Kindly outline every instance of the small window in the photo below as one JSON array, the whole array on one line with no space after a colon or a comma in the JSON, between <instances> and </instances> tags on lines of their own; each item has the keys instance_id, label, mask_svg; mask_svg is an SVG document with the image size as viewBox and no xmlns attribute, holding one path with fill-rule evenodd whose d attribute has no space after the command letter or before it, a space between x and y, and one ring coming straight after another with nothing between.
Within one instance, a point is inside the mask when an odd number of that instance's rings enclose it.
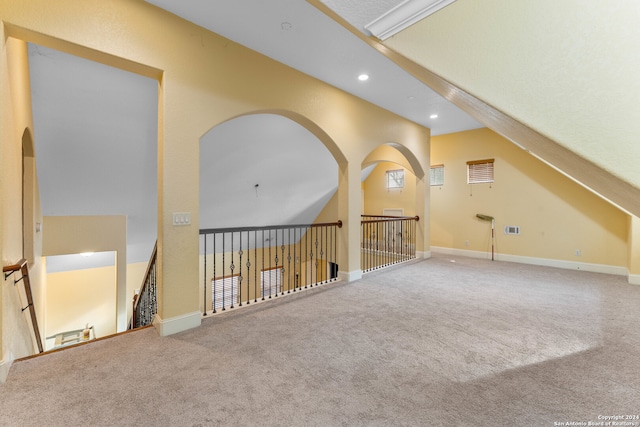
<instances>
[{"instance_id":1,"label":"small window","mask_svg":"<svg viewBox=\"0 0 640 427\"><path fill-rule=\"evenodd\" d=\"M444 182L444 165L435 165L430 167L430 185L433 186L443 186Z\"/></svg>"},{"instance_id":2,"label":"small window","mask_svg":"<svg viewBox=\"0 0 640 427\"><path fill-rule=\"evenodd\" d=\"M212 291L212 299L213 305L216 310L233 306L238 303L239 274L217 278L216 278L211 281Z\"/></svg>"},{"instance_id":3,"label":"small window","mask_svg":"<svg viewBox=\"0 0 640 427\"><path fill-rule=\"evenodd\" d=\"M398 170L393 170L387 171L387 189L398 188L404 188L404 172L403 168Z\"/></svg>"},{"instance_id":4,"label":"small window","mask_svg":"<svg viewBox=\"0 0 640 427\"><path fill-rule=\"evenodd\" d=\"M469 161L467 162L468 178L468 184L486 183L490 183L494 182L494 159L485 159L487 160Z\"/></svg>"}]
</instances>

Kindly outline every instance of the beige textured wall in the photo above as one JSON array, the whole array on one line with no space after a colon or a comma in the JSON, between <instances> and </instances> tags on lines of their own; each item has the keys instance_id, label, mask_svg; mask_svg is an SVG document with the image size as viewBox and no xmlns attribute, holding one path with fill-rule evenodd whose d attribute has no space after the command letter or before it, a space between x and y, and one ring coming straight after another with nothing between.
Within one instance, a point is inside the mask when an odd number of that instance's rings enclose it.
<instances>
[{"instance_id":1,"label":"beige textured wall","mask_svg":"<svg viewBox=\"0 0 640 427\"><path fill-rule=\"evenodd\" d=\"M84 328L86 324L93 325L96 337L103 337L117 332L116 327L116 265L113 266L47 274L46 318L46 336L51 336L57 333ZM47 350L53 348L54 340L47 340Z\"/></svg>"},{"instance_id":2,"label":"beige textured wall","mask_svg":"<svg viewBox=\"0 0 640 427\"><path fill-rule=\"evenodd\" d=\"M132 311L127 303L126 260L126 217L121 215L106 215L104 216L50 216L44 217L43 226L43 256L77 254L85 252L99 252L112 251L116 252L116 262L117 308L113 307L117 313L117 331L121 332L127 329L128 312Z\"/></svg>"},{"instance_id":3,"label":"beige textured wall","mask_svg":"<svg viewBox=\"0 0 640 427\"><path fill-rule=\"evenodd\" d=\"M640 89L640 24L640 5L634 0L607 2L569 0L565 1L543 0L539 1L460 0L385 41L388 46L499 110L504 112L635 186L640 188L640 170L636 164L640 154L637 136L640 132L640 104L636 101Z\"/></svg>"},{"instance_id":4,"label":"beige textured wall","mask_svg":"<svg viewBox=\"0 0 640 427\"><path fill-rule=\"evenodd\" d=\"M17 40L5 38L0 46L0 202L0 256L3 266L16 263L22 258L22 136L26 128L32 129L32 121L30 103L30 91L28 75L28 58L26 44ZM10 364L12 359L33 354L34 348L28 323L20 310L20 302L12 278L1 281L0 304L0 326L2 333L0 344L2 364ZM41 287L40 274L34 274L31 282L34 294L39 295ZM39 266L39 258L36 253L34 268L37 273ZM0 23L0 31L4 31L4 25ZM4 372L0 368L0 382Z\"/></svg>"},{"instance_id":5,"label":"beige textured wall","mask_svg":"<svg viewBox=\"0 0 640 427\"><path fill-rule=\"evenodd\" d=\"M476 130L432 137L432 160L434 164L445 164L445 185L431 190L431 226L433 246L476 251L490 251L490 223L478 220L475 215L479 213L494 216L496 220L496 252L505 254L625 267L627 263L628 216L624 213L495 133L487 129ZM495 158L495 182L491 184L466 184L466 161ZM506 225L521 226L521 236L505 235L503 230ZM574 255L578 248L582 256Z\"/></svg>"},{"instance_id":6,"label":"beige textured wall","mask_svg":"<svg viewBox=\"0 0 640 427\"><path fill-rule=\"evenodd\" d=\"M60 0L54 3L44 0L24 2L0 0L0 15L6 24L5 34L159 79L159 138L158 193L160 293L160 316L163 320L198 313L198 166L199 138L214 126L239 115L255 112L269 112L282 114L302 124L326 144L340 166L338 208L340 217L346 224L341 230L342 248L340 267L348 273L359 270L360 169L363 158L378 145L391 142L413 154L415 165L427 169L429 161L429 130L322 83L141 1ZM192 212L192 226L173 227L171 223L173 212Z\"/></svg>"},{"instance_id":7,"label":"beige textured wall","mask_svg":"<svg viewBox=\"0 0 640 427\"><path fill-rule=\"evenodd\" d=\"M363 183L364 194L364 212L368 215L382 215L384 209L395 209L400 208L404 210L404 216L416 216L416 178L411 171L395 163L389 162L380 162ZM389 170L397 170L400 169L404 170L405 184L403 189L388 189L386 172Z\"/></svg>"}]
</instances>

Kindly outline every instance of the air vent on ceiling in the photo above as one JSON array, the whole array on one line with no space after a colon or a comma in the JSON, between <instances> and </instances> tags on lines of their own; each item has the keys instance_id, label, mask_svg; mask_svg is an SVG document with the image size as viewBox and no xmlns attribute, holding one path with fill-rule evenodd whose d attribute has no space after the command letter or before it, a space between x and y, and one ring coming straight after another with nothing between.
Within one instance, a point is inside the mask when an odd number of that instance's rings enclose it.
<instances>
[{"instance_id":1,"label":"air vent on ceiling","mask_svg":"<svg viewBox=\"0 0 640 427\"><path fill-rule=\"evenodd\" d=\"M518 226L505 226L504 229L504 233L508 235L520 235L520 227Z\"/></svg>"}]
</instances>

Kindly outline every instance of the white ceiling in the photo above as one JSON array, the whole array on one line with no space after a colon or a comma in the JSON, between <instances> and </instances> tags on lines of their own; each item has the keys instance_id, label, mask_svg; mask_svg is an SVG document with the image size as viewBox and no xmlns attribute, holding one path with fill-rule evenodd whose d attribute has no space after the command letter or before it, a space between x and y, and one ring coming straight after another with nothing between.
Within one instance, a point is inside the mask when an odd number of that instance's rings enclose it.
<instances>
[{"instance_id":1,"label":"white ceiling","mask_svg":"<svg viewBox=\"0 0 640 427\"><path fill-rule=\"evenodd\" d=\"M127 215L128 262L147 261L156 238L157 226L157 81L39 46L29 45L36 159L43 215ZM412 77L351 33L304 0L235 0L231 2L151 0L157 5L283 63L432 129L434 135L481 127L473 119ZM296 123L278 116L262 115L235 119L213 129L201 140L201 228L312 222L337 188L337 166L323 144ZM329 7L351 9L365 23L401 0L360 1L326 1ZM356 77L365 71L372 77L366 82L359 82ZM440 116L434 120L428 117L435 112Z\"/></svg>"},{"instance_id":2,"label":"white ceiling","mask_svg":"<svg viewBox=\"0 0 640 427\"><path fill-rule=\"evenodd\" d=\"M29 54L36 163L42 210L44 216L109 215L127 215L128 259L132 262L148 259L156 239L157 193L157 81L37 45L29 44Z\"/></svg>"},{"instance_id":3,"label":"white ceiling","mask_svg":"<svg viewBox=\"0 0 640 427\"><path fill-rule=\"evenodd\" d=\"M261 114L240 117L218 125L201 138L200 147L200 229L245 226L260 226L286 224L311 224L338 188L338 169L336 161L320 140L302 126L287 118L278 115Z\"/></svg>"},{"instance_id":4,"label":"white ceiling","mask_svg":"<svg viewBox=\"0 0 640 427\"><path fill-rule=\"evenodd\" d=\"M432 136L481 127L482 125L419 81L305 0L244 0L224 1L198 0L181 1L169 0L145 0L181 17L303 72L431 129ZM401 2L401 0L333 0L324 2L330 7L357 23L367 22ZM365 82L360 82L357 78L360 73L367 73L371 77ZM438 114L438 119L430 119L430 114Z\"/></svg>"}]
</instances>

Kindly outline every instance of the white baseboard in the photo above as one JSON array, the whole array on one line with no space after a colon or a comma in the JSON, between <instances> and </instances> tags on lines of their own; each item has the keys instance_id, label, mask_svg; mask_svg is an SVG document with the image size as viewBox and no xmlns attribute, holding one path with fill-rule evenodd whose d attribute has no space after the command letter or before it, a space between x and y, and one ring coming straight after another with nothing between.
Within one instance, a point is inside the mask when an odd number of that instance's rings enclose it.
<instances>
[{"instance_id":1,"label":"white baseboard","mask_svg":"<svg viewBox=\"0 0 640 427\"><path fill-rule=\"evenodd\" d=\"M191 329L195 328L201 325L202 313L198 311L167 319L161 319L159 315L156 315L153 321L153 325L161 336L167 336Z\"/></svg>"},{"instance_id":2,"label":"white baseboard","mask_svg":"<svg viewBox=\"0 0 640 427\"><path fill-rule=\"evenodd\" d=\"M634 285L640 285L640 275L636 274L627 273L628 283Z\"/></svg>"},{"instance_id":3,"label":"white baseboard","mask_svg":"<svg viewBox=\"0 0 640 427\"><path fill-rule=\"evenodd\" d=\"M419 259L427 259L431 257L431 251L416 251L416 258Z\"/></svg>"},{"instance_id":4,"label":"white baseboard","mask_svg":"<svg viewBox=\"0 0 640 427\"><path fill-rule=\"evenodd\" d=\"M355 271L348 272L340 271L338 272L338 276L339 280L349 282L361 279L363 277L363 273L362 270L353 270Z\"/></svg>"},{"instance_id":5,"label":"white baseboard","mask_svg":"<svg viewBox=\"0 0 640 427\"><path fill-rule=\"evenodd\" d=\"M9 373L10 368L13 362L13 356L10 354L5 356L4 360L0 360L0 384L5 383Z\"/></svg>"},{"instance_id":6,"label":"white baseboard","mask_svg":"<svg viewBox=\"0 0 640 427\"><path fill-rule=\"evenodd\" d=\"M509 262L545 266L559 268L585 271L624 276L628 276L631 281L631 277L625 267L589 263L531 257L503 254L495 254L493 258L497 261ZM448 248L431 246L432 251L438 253L484 259L491 259L491 254L486 252L473 251L467 250ZM640 285L640 276L638 276L639 283Z\"/></svg>"}]
</instances>

